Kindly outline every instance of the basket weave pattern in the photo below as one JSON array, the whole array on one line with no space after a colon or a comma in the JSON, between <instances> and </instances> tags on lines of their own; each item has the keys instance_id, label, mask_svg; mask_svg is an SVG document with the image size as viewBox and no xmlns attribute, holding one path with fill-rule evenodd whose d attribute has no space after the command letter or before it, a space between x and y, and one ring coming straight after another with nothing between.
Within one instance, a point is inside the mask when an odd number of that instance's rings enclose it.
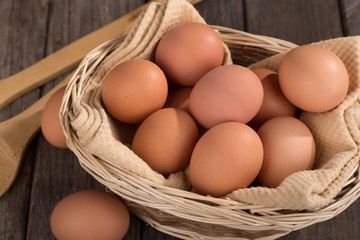
<instances>
[{"instance_id":1,"label":"basket weave pattern","mask_svg":"<svg viewBox=\"0 0 360 240\"><path fill-rule=\"evenodd\" d=\"M307 210L300 212L286 203L279 206L259 204L263 196L271 196L275 190L263 188L259 189L249 189L234 193L225 198L216 198L201 195L188 191L189 185L185 172L173 174L167 179L155 173L145 174L150 171L146 165L130 165L138 160L132 153L130 145L136 126L127 125L115 121L109 117L99 125L94 125L89 121L78 123L82 126L77 128L76 121L81 114L91 119L97 117L102 112L94 112L93 108L102 108L97 97L101 88L91 87L96 85L94 78L103 79L114 65L111 58L117 51L125 56L122 60L140 57L151 59L153 53L145 54L143 53L154 48L158 39L149 39L145 42L138 38L138 44L131 49L132 44L137 38L135 28L147 29L146 32L156 29L167 29L161 28L163 17L169 9L184 4L181 8L186 10L186 21L203 21L185 1L170 1L165 5L151 4L148 11L141 16L142 20L137 21L130 32L125 32L117 38L107 42L90 52L82 62L67 87L60 112L61 119L69 148L76 154L82 167L101 183L124 200L131 211L154 227L166 233L185 239L258 239L275 238L286 234L291 231L305 227L318 222L324 221L336 215L357 199L360 191L358 173L358 152L351 152L353 161L339 166L342 181L332 183L336 186L332 192L333 196L324 204L312 206ZM223 41L230 50L232 62L246 66L257 67L266 67L276 70L282 55L297 45L282 40L248 33L219 26L212 26L220 35ZM108 129L122 146L124 158L118 159L119 162L109 161L101 153L106 149L101 145L92 144L92 136L103 129ZM326 160L317 163L317 168L331 168L325 163L329 155L316 157ZM358 93L353 89L352 94L352 104L357 101ZM357 104L352 111L347 111L349 115L355 115L359 109ZM99 154L88 150L97 147ZM178 23L174 21L170 23L168 28ZM88 89L97 89L87 95ZM303 120L313 117L304 115ZM164 33L157 32L156 36L160 36ZM117 144L108 148L118 148ZM322 179L312 179L320 183ZM151 22L156 25L145 26ZM231 63L228 58L224 63ZM352 89L359 88L353 84ZM160 20L156 16L163 16ZM343 167L348 169L342 172ZM245 199L253 201L248 203ZM356 121L351 126L357 125Z\"/></svg>"}]
</instances>

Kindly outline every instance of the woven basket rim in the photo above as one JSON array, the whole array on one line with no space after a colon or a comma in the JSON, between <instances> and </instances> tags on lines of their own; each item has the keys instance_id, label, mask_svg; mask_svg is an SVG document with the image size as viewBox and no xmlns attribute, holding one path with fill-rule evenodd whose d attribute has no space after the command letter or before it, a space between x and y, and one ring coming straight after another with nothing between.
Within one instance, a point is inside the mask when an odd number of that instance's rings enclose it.
<instances>
[{"instance_id":1,"label":"woven basket rim","mask_svg":"<svg viewBox=\"0 0 360 240\"><path fill-rule=\"evenodd\" d=\"M224 226L240 231L253 233L259 231L266 234L258 236L265 239L282 236L292 231L306 227L315 223L327 220L337 215L344 210L360 196L359 165L355 167L347 182L340 193L328 206L313 211L297 211L246 204L229 199L217 198L201 195L191 192L160 185L129 172L118 169L88 153L80 143L70 124L72 105L77 99L83 88L83 80L90 77L91 73L106 56L123 41L126 36L126 32L115 38L101 45L89 53L81 63L67 86L60 111L60 118L67 141L67 145L77 156L82 167L96 179L114 193L121 197L135 214L159 230L177 237L186 239L190 236L201 238L205 236L193 231L158 222L156 217L144 214L144 208L165 212L168 218L172 216L176 218L195 221L204 224ZM263 51L265 55L273 55L287 51L297 46L290 42L271 37L249 33L234 29L212 25L211 27L219 32L222 39L229 47L236 49L237 47L254 48ZM155 202L148 202L151 197L162 200ZM210 239L219 239L219 237L206 237ZM236 239L231 237L225 237L222 239ZM203 212L197 212L200 208Z\"/></svg>"}]
</instances>

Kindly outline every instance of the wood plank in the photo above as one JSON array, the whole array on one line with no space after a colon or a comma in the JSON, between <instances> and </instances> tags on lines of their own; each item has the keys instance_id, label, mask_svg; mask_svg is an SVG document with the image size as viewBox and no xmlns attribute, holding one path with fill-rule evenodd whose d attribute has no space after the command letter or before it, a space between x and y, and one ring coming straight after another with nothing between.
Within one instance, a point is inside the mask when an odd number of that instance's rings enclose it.
<instances>
[{"instance_id":1,"label":"wood plank","mask_svg":"<svg viewBox=\"0 0 360 240\"><path fill-rule=\"evenodd\" d=\"M243 5L242 1L236 0L228 0L224 1L224 0L219 1L213 0L205 0L195 5L195 7L199 12L200 14L205 20L209 25L218 25L222 26L229 27L240 30L244 30L245 26L244 20L244 16L243 11L244 13Z\"/></svg>"},{"instance_id":2,"label":"wood plank","mask_svg":"<svg viewBox=\"0 0 360 240\"><path fill-rule=\"evenodd\" d=\"M141 225L141 239L146 240L144 239L159 240L173 240L178 239L172 236L168 235L167 235L157 230L145 222L142 222Z\"/></svg>"},{"instance_id":3,"label":"wood plank","mask_svg":"<svg viewBox=\"0 0 360 240\"><path fill-rule=\"evenodd\" d=\"M123 240L139 240L141 239L142 225L143 221L142 221L134 215L132 214L130 214L130 225L126 235L125 236Z\"/></svg>"},{"instance_id":4,"label":"wood plank","mask_svg":"<svg viewBox=\"0 0 360 240\"><path fill-rule=\"evenodd\" d=\"M341 12L342 20L344 35L349 36L360 35L360 1L356 0L339 0L340 8Z\"/></svg>"},{"instance_id":5,"label":"wood plank","mask_svg":"<svg viewBox=\"0 0 360 240\"><path fill-rule=\"evenodd\" d=\"M78 38L106 24L142 4L143 0L112 0L98 1L64 0L40 1L2 0L0 11L0 31L0 62L2 67L0 74L2 78L19 71ZM97 182L81 168L74 154L67 150L56 149L48 144L40 133L31 144L25 157L25 161L18 179L10 191L0 199L0 239L54 239L49 226L49 218L52 210L58 201L67 195L78 190L91 188L104 189L102 185ZM338 11L338 2L334 0L271 0L230 0L226 1L207 0L195 5L208 24L220 25L276 37L302 44L347 34L355 36L358 27L356 16L360 16L356 0L339 0L344 12ZM332 219L289 234L281 239L360 239L360 234L358 230L360 203L359 199L343 213ZM162 233L132 215L130 229L125 239L130 240L137 239L168 240L177 238ZM0 112L0 120L6 119L23 110L61 79L57 79L39 90L35 90L21 98ZM24 15L22 9L30 9L32 14ZM345 26L344 16L347 16L348 30Z\"/></svg>"},{"instance_id":6,"label":"wood plank","mask_svg":"<svg viewBox=\"0 0 360 240\"><path fill-rule=\"evenodd\" d=\"M29 208L29 199L31 187L31 183L33 170L33 156L36 149L36 145L34 142L29 145L28 152L24 159L24 164L23 164L17 179L9 191L0 198L0 239L25 239L26 233L28 212Z\"/></svg>"},{"instance_id":7,"label":"wood plank","mask_svg":"<svg viewBox=\"0 0 360 240\"><path fill-rule=\"evenodd\" d=\"M305 44L317 41L343 36L341 13L338 9L338 3L336 0L326 1L306 1L302 0L298 1L292 0L267 1L263 0L245 0L246 14L246 30L250 32L271 36L287 40L299 44ZM360 209L360 201L358 200L342 213L330 220L293 232L280 239L307 239L311 240L330 239L360 239L360 232L357 225L360 221L360 217L356 214ZM357 27L359 25L354 25L350 22L349 26ZM360 11L353 15L359 16Z\"/></svg>"},{"instance_id":8,"label":"wood plank","mask_svg":"<svg viewBox=\"0 0 360 240\"><path fill-rule=\"evenodd\" d=\"M1 21L0 28L1 32L0 37L0 57L1 67L0 76L3 78L15 73L43 58L44 54L44 46L46 31L47 5L35 0L24 1L14 0L16 1L4 0L1 3L0 13ZM30 144L18 177L14 184L7 193L0 198L0 239L25 239L27 223L29 198L31 185L33 162L37 144L34 142ZM26 108L39 97L39 90L35 90L27 94L22 98L15 101L0 112L0 121L7 119ZM23 14L25 8L33 14Z\"/></svg>"},{"instance_id":9,"label":"wood plank","mask_svg":"<svg viewBox=\"0 0 360 240\"><path fill-rule=\"evenodd\" d=\"M343 36L340 13L337 0L327 0L329 1L317 0L312 1L306 0L269 1L265 0L245 0L246 16L246 31L250 32L274 37L290 41L297 44L305 44L326 39Z\"/></svg>"},{"instance_id":10,"label":"wood plank","mask_svg":"<svg viewBox=\"0 0 360 240\"><path fill-rule=\"evenodd\" d=\"M27 235L27 239L54 239L49 225L49 221L52 210L61 199L71 193L85 189L105 189L105 187L92 178L86 171L82 169L75 155L69 150L56 149L48 144L41 133L38 139L38 150L35 157L34 172L30 202ZM66 1L49 1L49 7L48 32L46 46L46 55L50 54L71 42L133 10L142 4L143 0L131 1L119 1L115 0L99 1L83 1L79 0L73 1L70 0ZM139 239L140 229L140 220L131 215L132 224L127 235L129 239ZM56 84L60 78L45 85L42 89L42 94L44 94Z\"/></svg>"},{"instance_id":11,"label":"wood plank","mask_svg":"<svg viewBox=\"0 0 360 240\"><path fill-rule=\"evenodd\" d=\"M360 239L360 233L359 226L360 218L359 214L360 208L360 200L357 200L356 202L349 206L346 210L335 217L331 219L324 222L319 223L297 231L292 232L284 237L280 238L282 240L305 239L310 240L349 239Z\"/></svg>"}]
</instances>

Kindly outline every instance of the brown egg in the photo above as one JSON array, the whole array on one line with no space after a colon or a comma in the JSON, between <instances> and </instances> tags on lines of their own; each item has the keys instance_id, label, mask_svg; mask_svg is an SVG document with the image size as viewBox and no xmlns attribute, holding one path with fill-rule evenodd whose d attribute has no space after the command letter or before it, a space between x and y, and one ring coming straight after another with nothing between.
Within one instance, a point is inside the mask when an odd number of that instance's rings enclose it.
<instances>
[{"instance_id":1,"label":"brown egg","mask_svg":"<svg viewBox=\"0 0 360 240\"><path fill-rule=\"evenodd\" d=\"M196 191L201 194L217 197L223 196L236 189L248 187L254 180L260 170L263 158L263 149L261 141L259 137L253 129L242 123L236 122L228 122L217 125L210 129L200 138L193 151L190 162L189 169L190 182Z\"/></svg>"},{"instance_id":2,"label":"brown egg","mask_svg":"<svg viewBox=\"0 0 360 240\"><path fill-rule=\"evenodd\" d=\"M166 76L169 81L182 86L192 86L206 73L212 69L222 64L224 56L224 48L221 40L218 34L210 27L204 24L191 22L193 23L183 23L166 32L159 42L155 52L155 63L164 71Z\"/></svg>"},{"instance_id":3,"label":"brown egg","mask_svg":"<svg viewBox=\"0 0 360 240\"><path fill-rule=\"evenodd\" d=\"M52 212L50 220L51 229L55 237L59 240L96 240L100 239L105 240L115 240L122 239L128 230L130 220L128 210L121 200L108 192L97 190L84 190L69 195L61 200L55 207Z\"/></svg>"},{"instance_id":4,"label":"brown egg","mask_svg":"<svg viewBox=\"0 0 360 240\"><path fill-rule=\"evenodd\" d=\"M263 164L257 179L263 186L270 187L277 187L286 177L295 172L303 170L310 170L313 166L315 158L315 143L312 134L305 124L296 118L285 116L273 118L264 123L257 132L262 141L264 150L264 157Z\"/></svg>"},{"instance_id":5,"label":"brown egg","mask_svg":"<svg viewBox=\"0 0 360 240\"><path fill-rule=\"evenodd\" d=\"M275 74L276 72L266 68L257 68L255 69L251 69L258 77L261 81L263 79L270 74Z\"/></svg>"},{"instance_id":6,"label":"brown egg","mask_svg":"<svg viewBox=\"0 0 360 240\"><path fill-rule=\"evenodd\" d=\"M41 120L41 129L44 136L47 141L52 145L58 148L67 148L65 135L64 135L60 120L59 113L60 108L66 87L62 87L57 91L53 94L47 102L42 113Z\"/></svg>"},{"instance_id":7,"label":"brown egg","mask_svg":"<svg viewBox=\"0 0 360 240\"><path fill-rule=\"evenodd\" d=\"M338 56L332 52L324 48L313 45L305 45L293 49L285 55L280 64L278 69L280 87L288 100L300 109L311 112L324 112L333 109L343 101L347 93L349 85L349 77L346 67Z\"/></svg>"},{"instance_id":8,"label":"brown egg","mask_svg":"<svg viewBox=\"0 0 360 240\"><path fill-rule=\"evenodd\" d=\"M206 128L210 128L220 123L230 121L234 121L246 123L254 117L260 108L263 100L263 88L259 79L251 70L239 65L225 65L215 68L206 74L197 82L192 91L190 97L189 108L192 115L200 125Z\"/></svg>"},{"instance_id":9,"label":"brown egg","mask_svg":"<svg viewBox=\"0 0 360 240\"><path fill-rule=\"evenodd\" d=\"M150 166L154 171L166 175L182 170L188 166L193 148L197 141L199 136L199 132L196 123L189 114L182 110L171 108L164 108L153 113L142 122L135 134L132 144L132 150Z\"/></svg>"},{"instance_id":10,"label":"brown egg","mask_svg":"<svg viewBox=\"0 0 360 240\"><path fill-rule=\"evenodd\" d=\"M255 116L248 124L250 126L255 129L257 129L265 122L270 119L274 117L281 116L290 116L295 117L297 110L295 106L289 102L282 92L279 85L278 79L278 75L276 74L270 74L266 76L262 79L260 79L263 86L264 92L264 96L262 104L259 111Z\"/></svg>"},{"instance_id":11,"label":"brown egg","mask_svg":"<svg viewBox=\"0 0 360 240\"><path fill-rule=\"evenodd\" d=\"M190 113L189 108L189 99L192 88L190 87L180 87L182 88L177 88L170 91L169 90L168 96L166 102L164 106L166 108L174 108L186 111L188 113Z\"/></svg>"},{"instance_id":12,"label":"brown egg","mask_svg":"<svg viewBox=\"0 0 360 240\"><path fill-rule=\"evenodd\" d=\"M153 112L163 107L165 103L168 91L168 87L166 77L160 68L150 61L141 59L134 59L121 63L109 72L104 81L102 88L102 98L105 108L113 118L126 123L139 123Z\"/></svg>"}]
</instances>

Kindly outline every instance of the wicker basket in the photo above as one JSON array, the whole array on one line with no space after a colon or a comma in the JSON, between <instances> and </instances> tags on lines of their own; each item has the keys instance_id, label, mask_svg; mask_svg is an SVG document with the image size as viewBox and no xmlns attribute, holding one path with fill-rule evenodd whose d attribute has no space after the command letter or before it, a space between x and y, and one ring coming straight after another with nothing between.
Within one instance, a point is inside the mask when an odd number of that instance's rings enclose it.
<instances>
[{"instance_id":1,"label":"wicker basket","mask_svg":"<svg viewBox=\"0 0 360 240\"><path fill-rule=\"evenodd\" d=\"M117 38L103 44L88 54L79 67L67 87L61 108L60 115L69 148L76 154L82 167L97 180L123 199L131 212L155 228L165 233L184 239L273 239L287 234L292 231L306 227L315 223L327 220L335 216L345 209L358 198L360 191L360 185L358 175L358 164L353 170L342 189L329 205L315 210L289 210L242 203L226 198L215 198L208 196L203 196L192 192L169 187L152 182L133 173L114 166L89 153L79 141L77 134L72 127L70 121L73 112L73 105L79 96L85 81L90 81L92 73L106 57L125 40L126 32ZM284 52L297 46L289 42L269 37L251 34L236 30L218 26L211 26L219 31L223 42L229 46L234 63L246 66L273 55Z\"/></svg>"}]
</instances>

